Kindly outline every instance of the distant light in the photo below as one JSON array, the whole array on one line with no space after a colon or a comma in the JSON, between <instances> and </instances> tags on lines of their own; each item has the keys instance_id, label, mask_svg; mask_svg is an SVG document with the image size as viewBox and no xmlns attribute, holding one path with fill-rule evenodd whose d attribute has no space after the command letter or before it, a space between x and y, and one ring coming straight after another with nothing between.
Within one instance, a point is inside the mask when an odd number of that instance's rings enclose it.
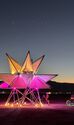
<instances>
[{"instance_id":1,"label":"distant light","mask_svg":"<svg viewBox=\"0 0 74 125\"><path fill-rule=\"evenodd\" d=\"M47 92L47 94L51 94L51 92Z\"/></svg>"}]
</instances>

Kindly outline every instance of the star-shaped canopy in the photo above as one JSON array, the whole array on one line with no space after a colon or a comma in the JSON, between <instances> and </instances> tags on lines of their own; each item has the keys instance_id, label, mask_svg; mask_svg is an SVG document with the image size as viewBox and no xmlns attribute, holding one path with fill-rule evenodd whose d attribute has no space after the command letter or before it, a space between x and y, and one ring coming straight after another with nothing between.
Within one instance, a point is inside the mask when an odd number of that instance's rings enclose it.
<instances>
[{"instance_id":1,"label":"star-shaped canopy","mask_svg":"<svg viewBox=\"0 0 74 125\"><path fill-rule=\"evenodd\" d=\"M18 62L6 53L9 63L11 72L10 74L0 73L0 80L1 80L7 83L9 87L10 86L11 88L15 87L21 89L21 88L25 88L29 87L30 88L35 88L33 89L37 88L38 89L42 88L46 88L50 87L45 83L58 75L54 74L36 74L37 70L38 70L39 66L41 63L44 57L44 55L39 58L33 62L30 55L30 51L29 50L26 56L26 58L22 66L20 66Z\"/></svg>"},{"instance_id":2,"label":"star-shaped canopy","mask_svg":"<svg viewBox=\"0 0 74 125\"><path fill-rule=\"evenodd\" d=\"M0 74L0 80L2 80L7 83L9 83L7 84L13 88L15 87L21 89L22 88L26 88L28 87L32 89L38 88L37 89L45 88L49 88L49 86L45 83L58 75L54 74L49 74L41 75L43 74L35 75L31 74L33 73L27 73L29 74L24 73L26 74Z\"/></svg>"},{"instance_id":3,"label":"star-shaped canopy","mask_svg":"<svg viewBox=\"0 0 74 125\"><path fill-rule=\"evenodd\" d=\"M44 57L44 55L39 58L33 62L32 61L30 54L30 51L28 51L26 57L26 58L22 66L14 59L9 55L6 53L7 58L8 58L10 69L11 74L15 74L19 73L30 72L36 73Z\"/></svg>"}]
</instances>

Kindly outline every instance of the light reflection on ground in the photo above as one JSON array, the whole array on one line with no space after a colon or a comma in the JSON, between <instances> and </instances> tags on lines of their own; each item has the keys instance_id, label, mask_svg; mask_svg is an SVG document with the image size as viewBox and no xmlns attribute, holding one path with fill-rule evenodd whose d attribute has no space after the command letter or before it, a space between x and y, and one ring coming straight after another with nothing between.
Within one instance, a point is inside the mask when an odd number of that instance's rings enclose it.
<instances>
[{"instance_id":1,"label":"light reflection on ground","mask_svg":"<svg viewBox=\"0 0 74 125\"><path fill-rule=\"evenodd\" d=\"M39 106L37 107L33 105L29 104L28 104L24 106L5 106L4 104L0 104L0 123L3 123L3 125L5 124L6 125L6 124L11 125L31 125L29 124L36 125L69 125L67 124L72 125L74 125L74 106L68 106L64 103L56 103L52 104L50 103L49 105L45 104L41 107Z\"/></svg>"},{"instance_id":2,"label":"light reflection on ground","mask_svg":"<svg viewBox=\"0 0 74 125\"><path fill-rule=\"evenodd\" d=\"M24 108L25 109L26 108L31 109L35 108L35 109L39 108L40 109L49 109L62 110L72 110L70 109L74 110L74 106L69 106L64 103L62 103L56 104L58 103L52 104L47 105L49 104L39 104L33 105L29 104L21 105L22 104L17 105L13 105L13 103L12 103L7 105L3 104L0 104L0 109L4 108L2 109L7 108L12 108L10 109L14 108L12 109L17 108Z\"/></svg>"}]
</instances>

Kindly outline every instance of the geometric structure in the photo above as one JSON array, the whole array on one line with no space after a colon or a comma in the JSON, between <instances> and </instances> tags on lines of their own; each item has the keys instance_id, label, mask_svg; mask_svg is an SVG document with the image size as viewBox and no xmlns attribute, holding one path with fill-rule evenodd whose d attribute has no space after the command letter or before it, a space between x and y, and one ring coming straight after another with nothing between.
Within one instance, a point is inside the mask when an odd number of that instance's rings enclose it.
<instances>
[{"instance_id":1,"label":"geometric structure","mask_svg":"<svg viewBox=\"0 0 74 125\"><path fill-rule=\"evenodd\" d=\"M0 73L0 79L4 81L6 83L1 84L1 86L6 85L7 89L9 87L14 87L18 89L26 89L28 87L32 89L33 88L39 88L37 89L45 88L49 88L49 86L45 83L50 80L56 76L56 74L44 74L46 75L40 74L41 75L37 74L39 75L34 75L30 73L29 74L23 73L25 74L13 74L15 75L11 74L6 74L2 73L1 75Z\"/></svg>"},{"instance_id":2,"label":"geometric structure","mask_svg":"<svg viewBox=\"0 0 74 125\"><path fill-rule=\"evenodd\" d=\"M47 82L53 78L56 77L56 74L44 74L46 75L40 74L41 75L37 74L39 75L34 75L34 76L29 87L32 88L42 89L49 88L49 86L45 83Z\"/></svg>"},{"instance_id":3,"label":"geometric structure","mask_svg":"<svg viewBox=\"0 0 74 125\"><path fill-rule=\"evenodd\" d=\"M44 55L39 58L33 62L32 61L30 54L30 50L29 52L28 50L26 58L23 64L22 65L21 67L18 62L9 55L6 53L9 63L11 74L22 73L27 72L31 72L36 73L44 57Z\"/></svg>"},{"instance_id":4,"label":"geometric structure","mask_svg":"<svg viewBox=\"0 0 74 125\"><path fill-rule=\"evenodd\" d=\"M6 105L8 105L12 97L13 97L13 103L16 104L24 105L26 102L26 100L31 102L31 103L35 105L37 103L39 103L41 107L41 105L42 105L40 96L39 91L39 89L45 88L49 88L49 86L45 83L48 81L57 76L57 74L39 74L35 73L37 72L40 65L44 57L44 55L39 58L38 59L34 61L32 60L30 55L30 51L28 51L27 55L23 64L22 65L22 66L14 59L9 55L6 53L7 58L8 58L10 69L10 74L0 73L0 80L2 80L8 84L12 89L10 94L7 100ZM22 89L22 88L24 89L24 93L20 93L22 92L18 89ZM20 94L20 98L19 96Z\"/></svg>"}]
</instances>

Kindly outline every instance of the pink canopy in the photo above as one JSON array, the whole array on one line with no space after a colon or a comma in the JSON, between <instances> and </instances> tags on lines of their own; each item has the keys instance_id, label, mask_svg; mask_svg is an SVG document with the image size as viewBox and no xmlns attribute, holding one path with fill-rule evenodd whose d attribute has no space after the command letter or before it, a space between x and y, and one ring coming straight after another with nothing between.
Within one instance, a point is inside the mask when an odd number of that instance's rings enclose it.
<instances>
[{"instance_id":1,"label":"pink canopy","mask_svg":"<svg viewBox=\"0 0 74 125\"><path fill-rule=\"evenodd\" d=\"M7 83L3 82L0 86L1 89L5 89L9 88L9 85Z\"/></svg>"},{"instance_id":2,"label":"pink canopy","mask_svg":"<svg viewBox=\"0 0 74 125\"><path fill-rule=\"evenodd\" d=\"M8 74L0 74L0 79L4 81L5 82L7 82L2 84L1 83L0 88L2 88L7 87L8 89L8 86L14 87L20 89L29 87L30 88L38 88L36 89L45 88L49 88L49 86L45 83L50 80L56 76L55 74L44 74L34 75L31 73L27 73L29 74L20 74L18 75L14 74L16 75Z\"/></svg>"}]
</instances>

